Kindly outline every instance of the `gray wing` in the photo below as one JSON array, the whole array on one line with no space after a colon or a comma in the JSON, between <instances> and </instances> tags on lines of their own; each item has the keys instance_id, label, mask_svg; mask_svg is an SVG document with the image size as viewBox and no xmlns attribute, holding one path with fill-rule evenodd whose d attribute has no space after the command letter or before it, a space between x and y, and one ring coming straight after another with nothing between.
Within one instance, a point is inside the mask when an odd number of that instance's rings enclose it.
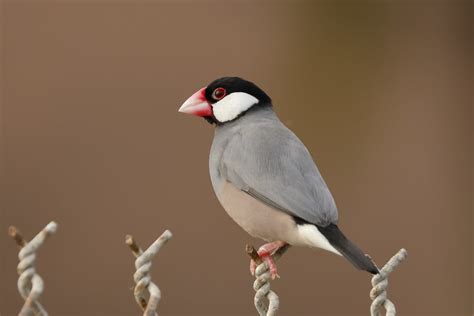
<instances>
[{"instance_id":1,"label":"gray wing","mask_svg":"<svg viewBox=\"0 0 474 316\"><path fill-rule=\"evenodd\" d=\"M337 222L337 209L333 198L307 149L297 136L282 124L273 121L246 127L238 132L226 146L219 167L219 171L224 178L252 196L273 207L309 222L323 226Z\"/></svg>"}]
</instances>

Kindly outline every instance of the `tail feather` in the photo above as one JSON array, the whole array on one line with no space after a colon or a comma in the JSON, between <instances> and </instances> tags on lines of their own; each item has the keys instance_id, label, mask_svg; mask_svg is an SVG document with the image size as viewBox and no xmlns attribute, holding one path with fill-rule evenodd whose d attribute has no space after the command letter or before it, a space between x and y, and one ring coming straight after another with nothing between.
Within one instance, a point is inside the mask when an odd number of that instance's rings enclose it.
<instances>
[{"instance_id":1,"label":"tail feather","mask_svg":"<svg viewBox=\"0 0 474 316\"><path fill-rule=\"evenodd\" d=\"M334 224L331 224L325 227L317 226L318 230L324 235L331 245L335 248L350 262L357 268L361 270L364 270L370 273L375 274L379 273L379 271L373 262L368 255L364 254L357 246L348 239L344 235L341 230L339 230L338 226Z\"/></svg>"}]
</instances>

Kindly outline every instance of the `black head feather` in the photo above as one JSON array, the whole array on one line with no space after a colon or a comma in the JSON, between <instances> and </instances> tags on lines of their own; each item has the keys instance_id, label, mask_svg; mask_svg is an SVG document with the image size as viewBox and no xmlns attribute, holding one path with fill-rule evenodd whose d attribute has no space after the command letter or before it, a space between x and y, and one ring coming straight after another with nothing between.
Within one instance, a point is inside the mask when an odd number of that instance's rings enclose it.
<instances>
[{"instance_id":1,"label":"black head feather","mask_svg":"<svg viewBox=\"0 0 474 316\"><path fill-rule=\"evenodd\" d=\"M222 88L226 90L226 95L230 94L234 92L243 92L253 96L260 101L252 107L271 106L271 99L265 92L252 82L246 80L239 77L222 77L211 82L207 87L205 91L205 96L208 101L212 104L219 101L213 98L213 92L218 88ZM214 117L204 117L209 123L214 124L222 124ZM242 113L242 115L246 113Z\"/></svg>"},{"instance_id":2,"label":"black head feather","mask_svg":"<svg viewBox=\"0 0 474 316\"><path fill-rule=\"evenodd\" d=\"M211 82L207 87L205 91L205 96L209 102L213 103L217 101L212 98L213 91L218 88L224 88L228 94L235 92L244 92L249 94L253 96L259 100L259 103L266 104L271 103L271 99L266 93L253 83L238 77L222 77Z\"/></svg>"}]
</instances>

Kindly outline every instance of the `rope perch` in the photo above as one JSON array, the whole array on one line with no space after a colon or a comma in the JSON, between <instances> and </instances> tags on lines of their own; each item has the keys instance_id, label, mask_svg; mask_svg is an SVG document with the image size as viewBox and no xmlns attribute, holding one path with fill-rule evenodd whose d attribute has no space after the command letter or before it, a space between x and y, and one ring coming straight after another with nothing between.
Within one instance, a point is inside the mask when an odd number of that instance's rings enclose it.
<instances>
[{"instance_id":1,"label":"rope perch","mask_svg":"<svg viewBox=\"0 0 474 316\"><path fill-rule=\"evenodd\" d=\"M373 276L371 282L373 287L370 293L370 297L373 301L371 305L370 310L371 316L382 316L382 305L386 311L386 316L396 316L396 310L394 304L387 298L387 294L386 290L388 286L388 277L391 272L404 260L405 260L408 254L406 250L402 248L399 252L392 257L385 265L385 266L380 269L380 273Z\"/></svg>"},{"instance_id":2,"label":"rope perch","mask_svg":"<svg viewBox=\"0 0 474 316\"><path fill-rule=\"evenodd\" d=\"M135 263L136 272L134 274L134 280L136 284L134 290L134 294L137 304L141 307L144 312L143 316L158 316L156 310L161 297L161 293L157 285L151 281L150 271L152 264L152 260L164 244L172 237L172 233L167 229L154 243L150 245L148 249L144 251L139 247L131 235L126 235L126 243L129 247L136 258ZM146 291L148 291L148 302L146 298L147 295Z\"/></svg>"},{"instance_id":3,"label":"rope perch","mask_svg":"<svg viewBox=\"0 0 474 316\"><path fill-rule=\"evenodd\" d=\"M270 282L271 276L267 262L262 262L262 261L255 248L250 245L246 245L246 252L257 265L255 272L256 279L253 284L253 287L255 291L254 304L260 316L275 316L279 308L279 298L275 292L270 289ZM277 250L272 256L275 261L281 257L286 252L290 246L286 245ZM264 301L268 299L268 304Z\"/></svg>"},{"instance_id":4,"label":"rope perch","mask_svg":"<svg viewBox=\"0 0 474 316\"><path fill-rule=\"evenodd\" d=\"M255 273L256 279L252 285L256 293L254 299L254 304L259 315L262 316L275 316L279 308L279 298L276 293L270 289L270 282L271 278L269 268L266 262L263 262L254 247L250 245L246 245L246 252L257 265ZM394 270L408 255L406 249L402 249L396 254L380 269L380 273L373 276L371 281L373 287L370 293L370 297L373 301L370 308L371 316L382 316L382 306L386 311L386 316L396 316L396 310L394 305L387 297L388 277ZM289 249L288 245L277 250L272 256L274 260L278 259ZM268 305L266 301L268 299Z\"/></svg>"},{"instance_id":5,"label":"rope perch","mask_svg":"<svg viewBox=\"0 0 474 316\"><path fill-rule=\"evenodd\" d=\"M57 225L53 220L39 233L29 242L25 240L16 227L12 226L9 227L9 234L21 248L18 256L20 261L17 267L17 271L19 275L18 284L18 289L25 302L18 316L27 316L31 315L48 316L48 314L41 304L38 301L44 289L44 283L41 277L36 272L34 265L36 258L36 252L50 235L56 232L57 228Z\"/></svg>"},{"instance_id":6,"label":"rope perch","mask_svg":"<svg viewBox=\"0 0 474 316\"><path fill-rule=\"evenodd\" d=\"M18 316L48 316L47 312L39 302L40 297L44 290L44 283L42 279L37 273L34 265L36 261L36 253L50 235L55 233L58 225L53 221L47 225L30 241L25 240L16 227L10 226L8 232L21 249L18 254L19 260L17 271L19 276L17 284L19 292L25 302ZM136 258L134 278L135 283L134 292L135 300L143 311L143 316L159 316L156 310L161 297L161 292L157 285L152 282L150 272L153 258L159 251L172 237L172 233L168 229L144 251L140 248L131 235L126 235L126 243ZM254 304L259 316L275 316L279 308L279 296L270 289L271 274L268 264L262 261L256 249L250 245L246 245L246 251L249 256L257 265L253 287L255 291ZM388 277L400 263L406 259L408 254L406 250L402 248L381 268L379 273L373 276L371 282L373 287L370 292L371 303L370 310L371 316L381 316L384 308L387 316L396 316L396 310L394 305L387 297ZM287 251L290 246L286 245L275 252L271 257L276 261Z\"/></svg>"}]
</instances>

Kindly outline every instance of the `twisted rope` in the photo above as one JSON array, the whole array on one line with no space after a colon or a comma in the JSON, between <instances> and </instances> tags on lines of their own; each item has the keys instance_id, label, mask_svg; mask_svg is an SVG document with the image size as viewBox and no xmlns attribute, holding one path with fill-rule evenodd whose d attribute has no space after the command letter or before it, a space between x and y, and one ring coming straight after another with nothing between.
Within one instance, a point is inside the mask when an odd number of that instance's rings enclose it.
<instances>
[{"instance_id":1,"label":"twisted rope","mask_svg":"<svg viewBox=\"0 0 474 316\"><path fill-rule=\"evenodd\" d=\"M144 252L136 243L131 235L126 235L126 243L130 248L136 258L135 263L136 272L134 274L134 280L136 284L134 290L134 294L137 304L141 307L144 312L143 316L158 316L156 309L161 297L161 293L157 285L151 281L150 271L152 264L152 260L161 248L172 236L171 231L167 230L146 250ZM147 290L149 299L147 300Z\"/></svg>"},{"instance_id":2,"label":"twisted rope","mask_svg":"<svg viewBox=\"0 0 474 316\"><path fill-rule=\"evenodd\" d=\"M254 304L260 316L275 316L279 308L279 298L275 292L270 289L270 284L271 274L267 263L262 261L256 250L253 246L246 245L246 252L257 265L255 272L256 279L253 284L253 287L255 291ZM272 256L274 260L278 259L286 252L290 245L287 245L277 250Z\"/></svg>"},{"instance_id":3,"label":"twisted rope","mask_svg":"<svg viewBox=\"0 0 474 316\"><path fill-rule=\"evenodd\" d=\"M388 276L408 255L406 250L402 248L401 250L390 259L380 271L379 274L373 275L371 282L373 287L370 293L370 297L373 301L371 305L370 310L371 316L382 316L382 305L386 311L386 316L396 316L396 310L394 304L387 298Z\"/></svg>"},{"instance_id":4,"label":"twisted rope","mask_svg":"<svg viewBox=\"0 0 474 316\"><path fill-rule=\"evenodd\" d=\"M16 227L12 226L9 227L9 234L21 248L18 256L20 261L17 267L19 278L17 283L19 291L25 302L19 314L21 316L37 315L44 316L48 315L46 311L38 301L44 289L44 283L41 277L36 272L34 265L36 258L36 252L45 241L48 236L56 232L57 228L57 224L55 222L51 222L29 242L24 239Z\"/></svg>"}]
</instances>

